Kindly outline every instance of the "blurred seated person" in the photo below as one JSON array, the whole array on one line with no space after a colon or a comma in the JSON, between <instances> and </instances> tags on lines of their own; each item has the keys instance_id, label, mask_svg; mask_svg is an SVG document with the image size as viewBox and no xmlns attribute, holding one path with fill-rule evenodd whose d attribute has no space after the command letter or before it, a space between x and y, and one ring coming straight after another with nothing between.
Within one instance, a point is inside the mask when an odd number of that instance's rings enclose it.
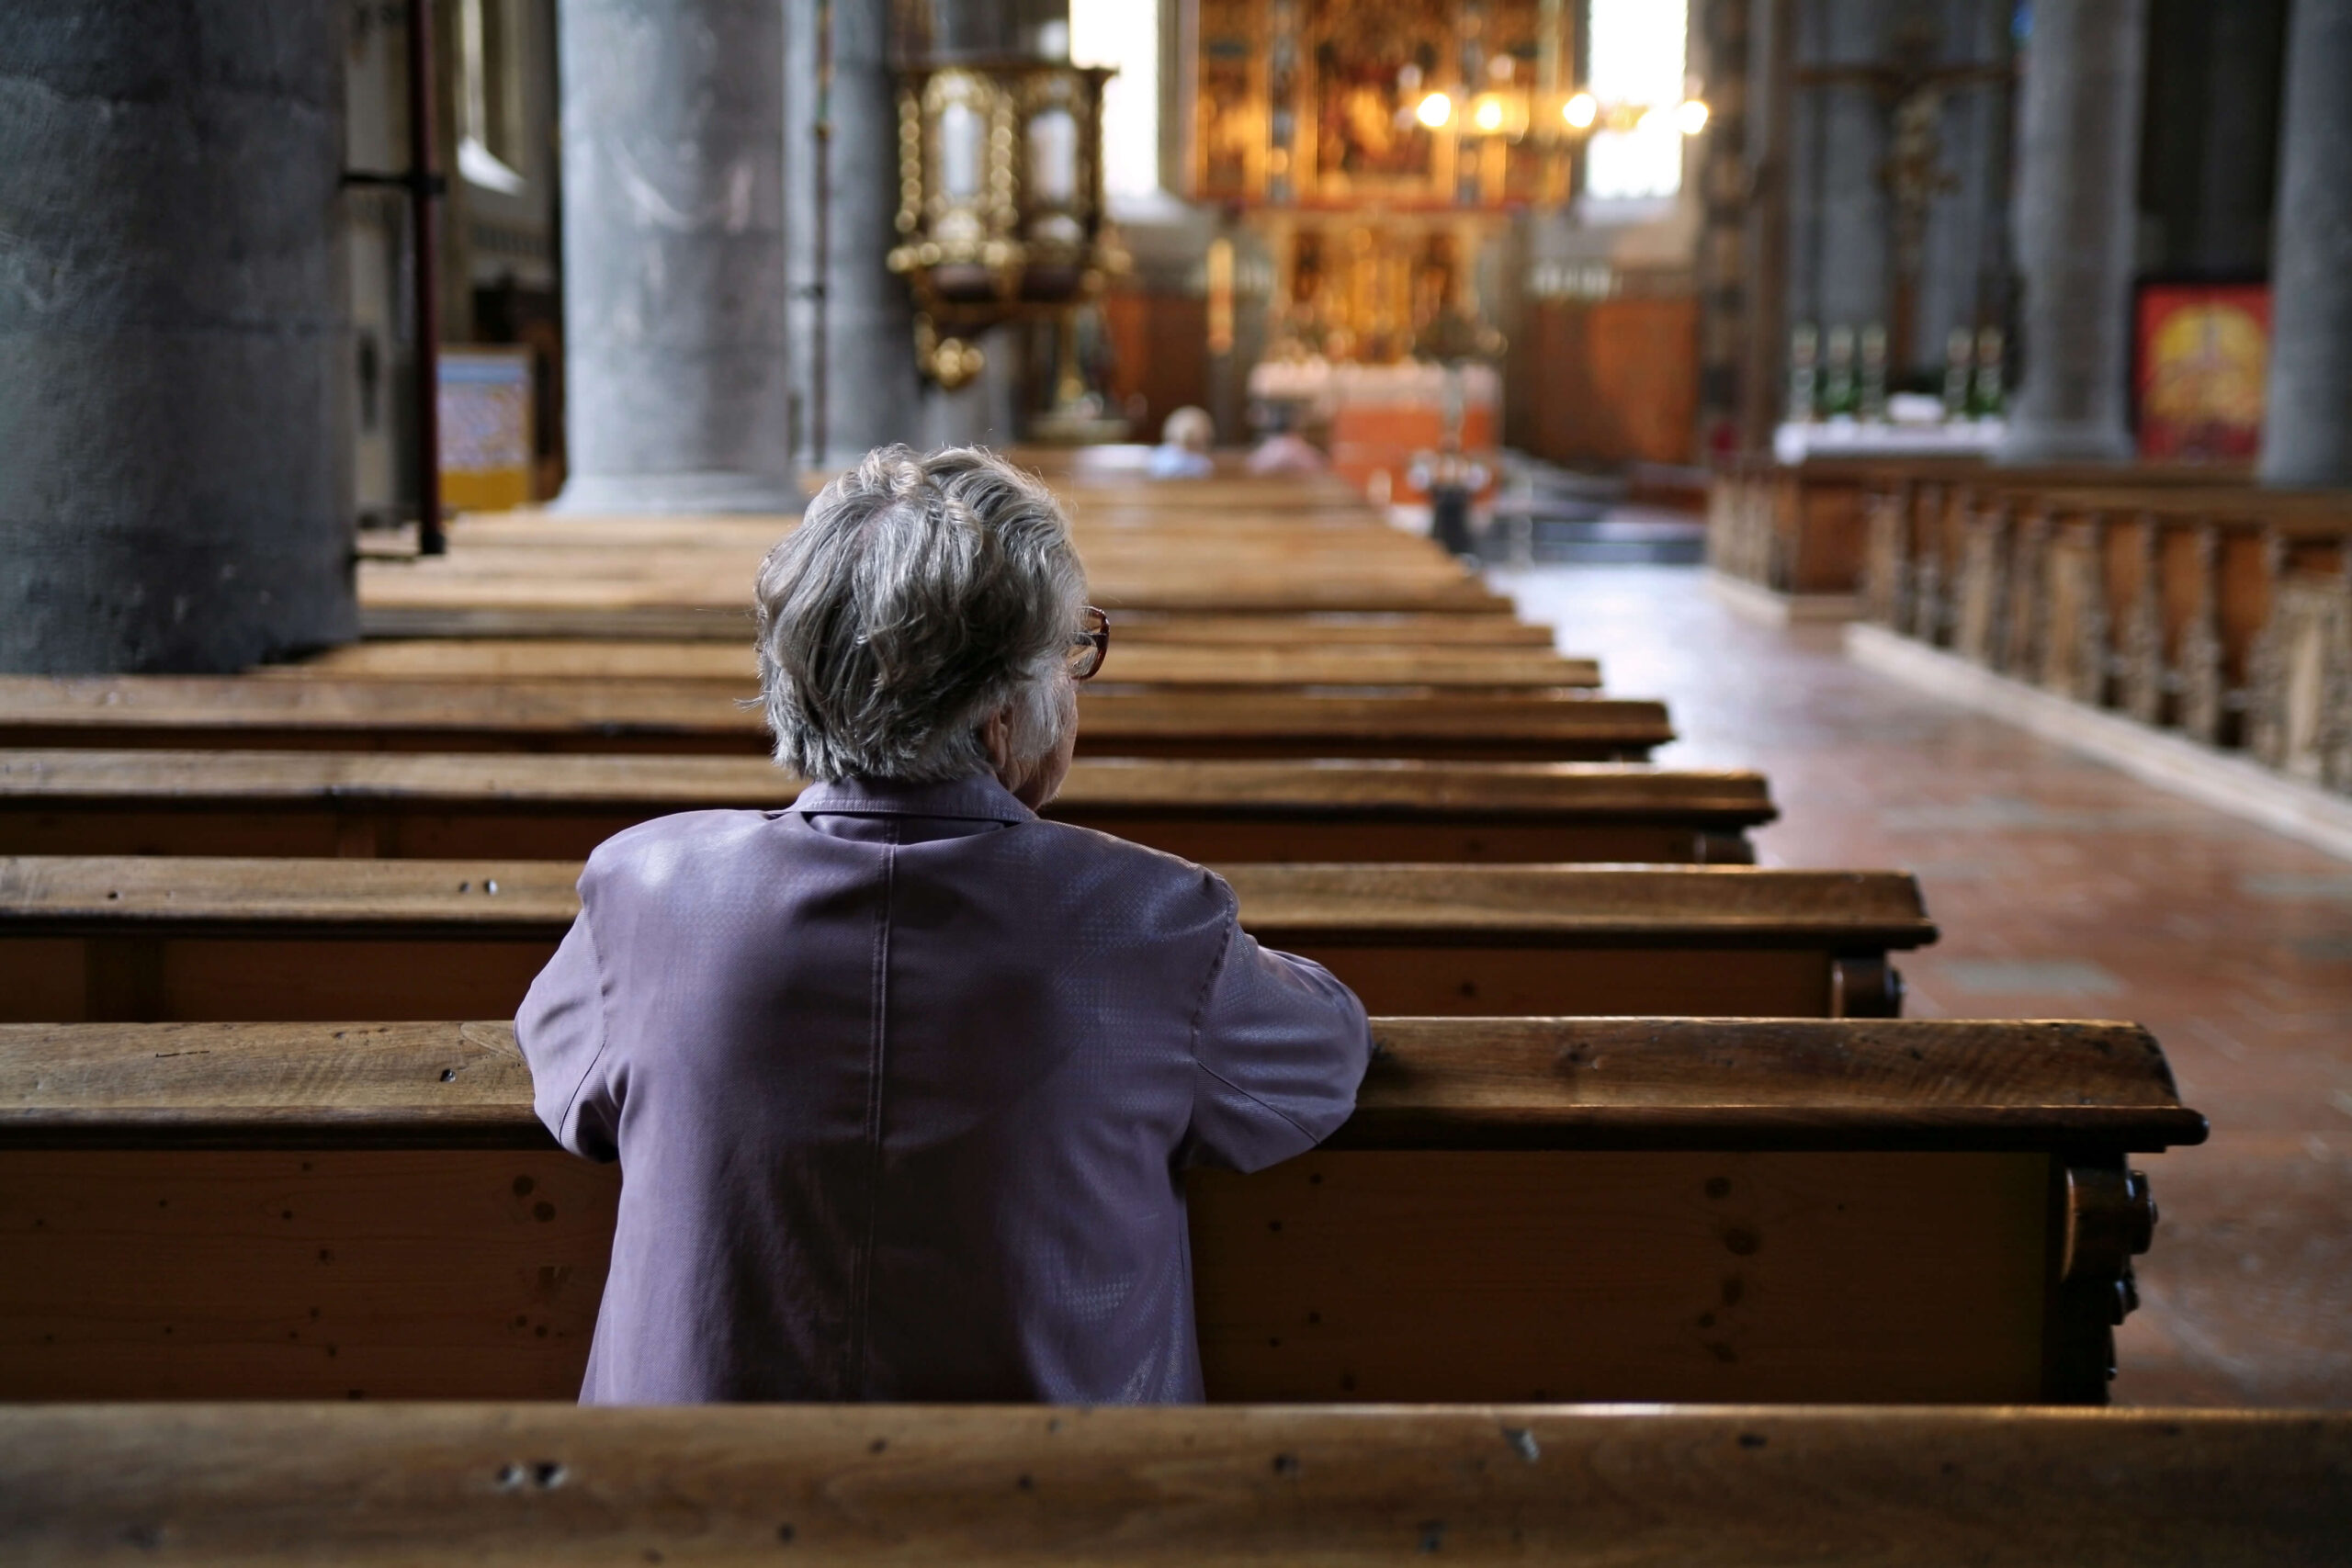
<instances>
[{"instance_id":1,"label":"blurred seated person","mask_svg":"<svg viewBox=\"0 0 2352 1568\"><path fill-rule=\"evenodd\" d=\"M1329 465L1321 450L1294 431L1289 409L1280 404L1270 405L1267 415L1269 429L1267 435L1250 455L1246 464L1249 473L1259 475L1285 474L1315 474L1324 472Z\"/></svg>"},{"instance_id":2,"label":"blurred seated person","mask_svg":"<svg viewBox=\"0 0 2352 1568\"><path fill-rule=\"evenodd\" d=\"M1430 537L1450 553L1477 566L1476 545L1470 529L1472 498L1487 484L1489 474L1484 464L1463 454L1457 436L1450 434L1443 437L1436 454L1418 453L1408 473L1408 483L1429 494L1431 510Z\"/></svg>"},{"instance_id":3,"label":"blurred seated person","mask_svg":"<svg viewBox=\"0 0 2352 1568\"><path fill-rule=\"evenodd\" d=\"M1317 964L1262 948L1239 926L1234 893L1198 864L1038 815L1071 765L1079 683L1103 663L1110 623L1091 607L1067 521L1045 488L984 451L890 447L826 487L758 571L756 649L777 762L810 781L788 809L686 812L636 826L599 846L580 878L581 912L515 1020L541 1119L567 1148L627 1172L582 1401L621 1404L716 1401L1189 1402L1203 1398L1182 1181L1191 1164L1253 1170L1306 1151L1347 1118L1371 1049L1363 1008Z\"/></svg>"},{"instance_id":4,"label":"blurred seated person","mask_svg":"<svg viewBox=\"0 0 2352 1568\"><path fill-rule=\"evenodd\" d=\"M1214 421L1204 410L1188 405L1173 411L1163 423L1162 442L1149 453L1146 470L1152 479L1193 479L1211 477L1216 468L1210 454L1215 435Z\"/></svg>"}]
</instances>

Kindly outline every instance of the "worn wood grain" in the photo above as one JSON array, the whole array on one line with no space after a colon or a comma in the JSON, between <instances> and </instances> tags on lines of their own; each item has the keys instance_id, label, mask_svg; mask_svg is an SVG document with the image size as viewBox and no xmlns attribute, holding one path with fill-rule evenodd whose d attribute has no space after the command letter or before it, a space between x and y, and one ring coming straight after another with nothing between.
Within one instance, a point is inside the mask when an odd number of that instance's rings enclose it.
<instances>
[{"instance_id":1,"label":"worn wood grain","mask_svg":"<svg viewBox=\"0 0 2352 1568\"><path fill-rule=\"evenodd\" d=\"M2312 1412L1583 1408L1149 1410L885 1406L610 1411L516 1406L27 1407L0 1413L0 1550L19 1562L69 1565L128 1562L585 1564L768 1562L811 1554L836 1562L1357 1564L1419 1559L1731 1568L1799 1562L1888 1568L2154 1568L2224 1562L2335 1563L2352 1523L2352 1417Z\"/></svg>"},{"instance_id":2,"label":"worn wood grain","mask_svg":"<svg viewBox=\"0 0 2352 1568\"><path fill-rule=\"evenodd\" d=\"M1106 665L1106 676L1124 682L1229 687L1357 685L1509 688L1596 688L1601 683L1598 660L1521 649L1404 649L1344 644L1327 648L1224 647L1143 642L1130 648L1124 625L1114 623L1114 667ZM287 664L266 666L255 672L279 679L303 678L499 681L521 679L707 681L726 682L745 693L757 690L756 661L748 638L739 647L708 641L639 642L546 638L475 639L414 638L359 642Z\"/></svg>"},{"instance_id":3,"label":"worn wood grain","mask_svg":"<svg viewBox=\"0 0 2352 1568\"><path fill-rule=\"evenodd\" d=\"M2046 1395L2047 1154L1996 1151L1446 1150L1324 1150L1248 1178L1199 1170L1187 1179L1195 1313L1210 1397L1221 1400L1644 1399L2017 1402ZM621 1176L554 1151L104 1149L0 1150L0 1398L569 1398L578 1389L608 1261ZM2098 1398L2104 1360L2069 1398Z\"/></svg>"},{"instance_id":4,"label":"worn wood grain","mask_svg":"<svg viewBox=\"0 0 2352 1568\"><path fill-rule=\"evenodd\" d=\"M0 676L0 744L353 749L729 752L765 751L769 744L761 715L706 682L515 681L496 683L123 676L60 678ZM1095 684L1081 695L1080 750L1089 756L1422 756L1554 761L1640 760L1674 737L1662 704L1559 694L1425 695L1410 689L1340 688L1346 694L1267 691L1242 700L1215 690Z\"/></svg>"},{"instance_id":5,"label":"worn wood grain","mask_svg":"<svg viewBox=\"0 0 2352 1568\"><path fill-rule=\"evenodd\" d=\"M1322 1150L1250 1179L1195 1172L1191 1191L1198 1318L1212 1395L1223 1398L2023 1399L2049 1392L2047 1222L2053 1163L2202 1138L2202 1122L2179 1105L2155 1043L2130 1025L1385 1019L1356 1117ZM213 1396L560 1397L578 1382L613 1224L614 1174L558 1156L530 1112L528 1080L505 1024L0 1029L0 1395L19 1398ZM2095 1336L2066 1397L2096 1396L2106 1342Z\"/></svg>"},{"instance_id":6,"label":"worn wood grain","mask_svg":"<svg viewBox=\"0 0 2352 1568\"><path fill-rule=\"evenodd\" d=\"M1329 612L1265 613L1171 612L1130 609L1120 617L1117 633L1123 647L1144 645L1270 648L1354 646L1394 649L1484 648L1549 650L1555 638L1549 627L1521 621L1509 613ZM362 634L370 638L472 637L534 637L748 642L753 633L749 605L598 610L373 605L362 607Z\"/></svg>"},{"instance_id":7,"label":"worn wood grain","mask_svg":"<svg viewBox=\"0 0 2352 1568\"><path fill-rule=\"evenodd\" d=\"M705 756L665 758L532 754L125 750L55 749L0 751L0 799L103 800L416 800L442 804L484 799L522 806L658 802L674 809L789 803L802 784L763 758ZM1559 811L1634 817L1668 812L1752 827L1771 819L1773 809L1763 775L1744 770L1671 770L1639 764L1465 762L1431 761L1092 759L1075 763L1055 807L1199 813L1368 811L1542 818Z\"/></svg>"},{"instance_id":8,"label":"worn wood grain","mask_svg":"<svg viewBox=\"0 0 2352 1568\"><path fill-rule=\"evenodd\" d=\"M1934 940L1915 878L1905 873L1804 871L1743 867L1278 864L1236 865L1228 874L1249 928L1267 938L1320 944L1512 943L1548 945L1560 936L1659 946L1831 942L1907 949ZM0 857L0 930L100 932L201 926L233 931L306 926L322 933L395 925L427 932L541 935L562 931L577 911L577 863L562 863L133 857Z\"/></svg>"},{"instance_id":9,"label":"worn wood grain","mask_svg":"<svg viewBox=\"0 0 2352 1568\"><path fill-rule=\"evenodd\" d=\"M0 752L0 853L275 854L579 859L622 828L657 816L695 809L783 807L800 784L759 757L54 750ZM1209 863L1274 860L1749 862L1745 832L1777 815L1761 776L1735 771L1672 772L1636 764L1455 762L1451 761L1081 760L1046 815Z\"/></svg>"},{"instance_id":10,"label":"worn wood grain","mask_svg":"<svg viewBox=\"0 0 2352 1568\"><path fill-rule=\"evenodd\" d=\"M1681 1013L1701 1016L1824 1017L1870 1014L1883 1004L1840 982L1845 968L1934 940L1913 879L1904 874L1690 867L1238 863L1226 868L1253 933L1328 964L1376 1012L1449 1015ZM0 1021L391 1019L510 1015L577 908L571 862L0 856Z\"/></svg>"},{"instance_id":11,"label":"worn wood grain","mask_svg":"<svg viewBox=\"0 0 2352 1568\"><path fill-rule=\"evenodd\" d=\"M1655 1146L1870 1148L2053 1146L2149 1149L2202 1141L2203 1119L2181 1105L2159 1045L2136 1025L2067 1021L1443 1019L1377 1019L1377 1052L1338 1148ZM0 1026L0 1143L11 1146L244 1146L547 1147L510 1023L431 1022L343 1024L34 1024Z\"/></svg>"}]
</instances>

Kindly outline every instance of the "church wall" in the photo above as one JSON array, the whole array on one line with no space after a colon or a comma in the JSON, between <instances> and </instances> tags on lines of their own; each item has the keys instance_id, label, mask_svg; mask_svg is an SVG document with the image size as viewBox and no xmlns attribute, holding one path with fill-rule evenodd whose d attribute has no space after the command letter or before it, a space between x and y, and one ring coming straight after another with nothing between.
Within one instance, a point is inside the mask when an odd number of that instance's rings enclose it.
<instances>
[{"instance_id":1,"label":"church wall","mask_svg":"<svg viewBox=\"0 0 2352 1568\"><path fill-rule=\"evenodd\" d=\"M1595 299L1538 299L1528 310L1529 352L1513 359L1517 373L1506 389L1506 402L1523 411L1511 426L1520 443L1537 457L1568 464L1683 463L1692 460L1696 442L1700 300L1688 290L1651 297L1631 296Z\"/></svg>"}]
</instances>

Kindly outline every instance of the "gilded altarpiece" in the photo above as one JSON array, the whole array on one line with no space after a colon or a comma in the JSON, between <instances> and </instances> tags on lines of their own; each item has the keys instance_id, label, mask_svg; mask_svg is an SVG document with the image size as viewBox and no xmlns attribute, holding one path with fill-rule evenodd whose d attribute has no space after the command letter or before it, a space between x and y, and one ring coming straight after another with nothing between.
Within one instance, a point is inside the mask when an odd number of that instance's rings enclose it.
<instances>
[{"instance_id":1,"label":"gilded altarpiece","mask_svg":"<svg viewBox=\"0 0 2352 1568\"><path fill-rule=\"evenodd\" d=\"M1190 194L1237 208L1265 240L1275 263L1274 330L1279 343L1339 360L1381 362L1399 358L1457 319L1473 321L1480 313L1472 283L1477 252L1520 208L1566 197L1566 162L1543 131L1556 119L1572 47L1564 0L1198 0Z\"/></svg>"}]
</instances>

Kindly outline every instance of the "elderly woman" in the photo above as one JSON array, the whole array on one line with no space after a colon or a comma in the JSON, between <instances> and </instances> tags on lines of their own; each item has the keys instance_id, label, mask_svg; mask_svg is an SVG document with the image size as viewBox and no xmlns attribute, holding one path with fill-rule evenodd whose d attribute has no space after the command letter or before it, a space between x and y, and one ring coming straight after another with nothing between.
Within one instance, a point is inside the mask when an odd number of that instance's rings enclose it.
<instances>
[{"instance_id":1,"label":"elderly woman","mask_svg":"<svg viewBox=\"0 0 2352 1568\"><path fill-rule=\"evenodd\" d=\"M1306 1151L1346 1118L1370 1051L1364 1014L1354 996L1315 963L1263 949L1239 928L1233 892L1203 867L1099 833L1038 819L1070 765L1079 682L1102 663L1109 626L1089 607L1068 526L1048 492L986 452L885 449L826 488L759 572L757 646L778 761L813 781L789 810L693 812L640 824L600 846L581 878L582 912L516 1019L541 1117L567 1148L626 1170L615 1247L582 1398L605 1403L773 1400L1169 1402L1201 1398L1181 1174L1192 1163L1252 1169Z\"/></svg>"}]
</instances>

